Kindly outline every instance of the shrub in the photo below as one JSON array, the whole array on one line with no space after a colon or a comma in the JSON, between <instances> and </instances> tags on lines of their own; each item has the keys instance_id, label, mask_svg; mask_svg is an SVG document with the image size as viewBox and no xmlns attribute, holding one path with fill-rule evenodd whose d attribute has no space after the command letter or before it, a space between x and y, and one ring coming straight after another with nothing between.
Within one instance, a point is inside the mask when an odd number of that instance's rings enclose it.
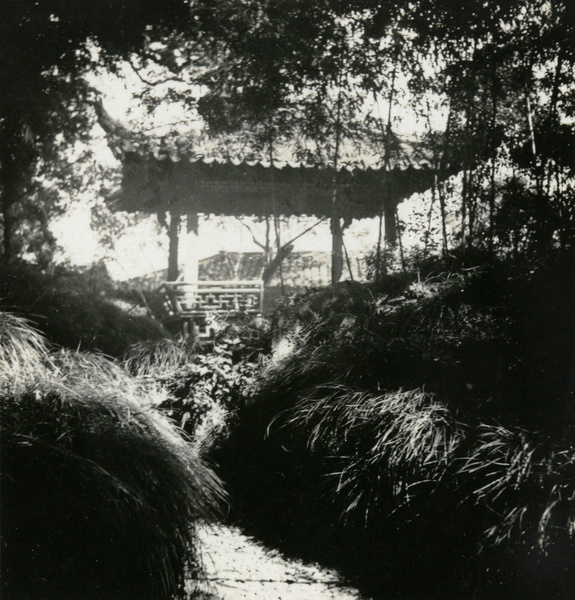
<instances>
[{"instance_id":1,"label":"shrub","mask_svg":"<svg viewBox=\"0 0 575 600\"><path fill-rule=\"evenodd\" d=\"M407 281L402 289L390 291L374 286L345 285L300 296L284 306L278 328L295 332L290 353L272 357L261 376L256 392L241 412L226 444L216 455L244 526L289 551L338 563L378 597L570 598L575 579L571 564L575 558L573 501L575 487L569 383L574 321L568 307L575 298L572 282L558 265L513 270L497 265ZM560 298L553 300L555 312L544 311L542 291L554 282ZM543 335L552 330L558 349Z\"/></svg>"},{"instance_id":2,"label":"shrub","mask_svg":"<svg viewBox=\"0 0 575 600\"><path fill-rule=\"evenodd\" d=\"M70 348L88 351L99 351L118 358L133 344L143 340L157 340L170 336L158 323L147 317L130 315L110 302L107 297L83 281L80 276L66 272L44 273L27 264L4 265L0 270L0 308L24 316L53 343Z\"/></svg>"},{"instance_id":3,"label":"shrub","mask_svg":"<svg viewBox=\"0 0 575 600\"><path fill-rule=\"evenodd\" d=\"M185 339L177 341L164 340L158 343L141 343L133 346L124 359L127 369L141 381L160 386L164 394L159 407L205 446L215 446L225 434L237 411L245 402L254 386L260 367L260 353L265 345L266 333L258 326L254 327L242 323L227 325L214 340L202 343L191 343Z\"/></svg>"}]
</instances>

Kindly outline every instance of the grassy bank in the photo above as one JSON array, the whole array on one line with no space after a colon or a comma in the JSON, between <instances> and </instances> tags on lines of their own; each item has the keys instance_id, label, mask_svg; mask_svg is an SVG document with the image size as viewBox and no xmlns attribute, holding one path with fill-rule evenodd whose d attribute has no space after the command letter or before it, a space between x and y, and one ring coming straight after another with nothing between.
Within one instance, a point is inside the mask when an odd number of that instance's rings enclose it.
<instances>
[{"instance_id":1,"label":"grassy bank","mask_svg":"<svg viewBox=\"0 0 575 600\"><path fill-rule=\"evenodd\" d=\"M404 281L391 280L383 287L343 285L335 289L307 294L291 302L277 319L291 339L291 352L270 359L251 402L239 411L238 424L217 457L240 518L250 530L290 552L333 562L358 579L370 592L383 598L569 598L573 587L575 496L572 393L574 287L568 264L555 264L527 269L499 265Z\"/></svg>"},{"instance_id":2,"label":"grassy bank","mask_svg":"<svg viewBox=\"0 0 575 600\"><path fill-rule=\"evenodd\" d=\"M217 477L207 468L178 429L150 406L150 400L143 396L144 387L118 366L102 357L68 351L50 352L39 334L18 318L0 312L0 408L2 472L2 596L8 598L165 599L187 596L186 583L200 572L201 564L194 523L213 514L223 494Z\"/></svg>"}]
</instances>

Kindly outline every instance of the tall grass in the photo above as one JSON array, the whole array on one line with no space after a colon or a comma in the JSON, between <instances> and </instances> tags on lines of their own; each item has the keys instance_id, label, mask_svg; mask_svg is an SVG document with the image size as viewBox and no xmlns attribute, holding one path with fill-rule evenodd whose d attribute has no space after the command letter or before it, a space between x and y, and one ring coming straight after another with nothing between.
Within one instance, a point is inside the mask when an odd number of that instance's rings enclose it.
<instances>
[{"instance_id":1,"label":"tall grass","mask_svg":"<svg viewBox=\"0 0 575 600\"><path fill-rule=\"evenodd\" d=\"M199 573L202 567L194 528L198 520L212 516L223 495L218 478L206 467L178 429L141 399L139 384L119 368L102 357L66 352L52 355L47 368L42 340L35 334L28 334L20 322L6 316L13 329L4 332L0 368L2 379L9 378L15 363L10 349L19 348L22 359L17 363L24 374L25 385L3 387L0 409L2 468L2 582L3 598L116 599L167 599L185 595L185 582Z\"/></svg>"},{"instance_id":2,"label":"tall grass","mask_svg":"<svg viewBox=\"0 0 575 600\"><path fill-rule=\"evenodd\" d=\"M400 391L377 395L340 386L331 389L321 385L313 390L313 395L300 399L288 415L284 427L303 432L311 452L345 457L341 470L329 475L337 479L335 493L345 500L344 513L357 512L363 507L367 523L371 502L378 497L377 489L384 480L399 504L407 502L422 488L438 484L447 466L452 462L463 435L461 429L448 410L430 395L420 390Z\"/></svg>"}]
</instances>

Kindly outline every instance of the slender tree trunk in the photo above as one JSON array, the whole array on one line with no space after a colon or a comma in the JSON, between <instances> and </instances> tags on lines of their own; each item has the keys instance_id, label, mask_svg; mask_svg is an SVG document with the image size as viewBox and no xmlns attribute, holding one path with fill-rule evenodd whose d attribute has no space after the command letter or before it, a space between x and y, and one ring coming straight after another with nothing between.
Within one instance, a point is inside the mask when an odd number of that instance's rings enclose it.
<instances>
[{"instance_id":1,"label":"slender tree trunk","mask_svg":"<svg viewBox=\"0 0 575 600\"><path fill-rule=\"evenodd\" d=\"M423 256L427 258L427 253L429 244L429 240L431 233L431 225L433 214L433 209L435 204L437 193L437 175L435 175L431 191L431 200L428 213L427 220L427 225L425 234L424 239L424 243Z\"/></svg>"},{"instance_id":2,"label":"slender tree trunk","mask_svg":"<svg viewBox=\"0 0 575 600\"><path fill-rule=\"evenodd\" d=\"M275 237L276 253L276 257L279 257L282 251L281 233L280 218L278 214L275 192L274 152L274 132L273 115L270 115L268 123L269 129L268 141L270 170L271 196L273 215L273 222ZM285 287L283 275L282 260L280 257L277 267L277 271L279 275L281 296L285 294ZM270 263L274 263L275 257Z\"/></svg>"},{"instance_id":3,"label":"slender tree trunk","mask_svg":"<svg viewBox=\"0 0 575 600\"><path fill-rule=\"evenodd\" d=\"M376 253L375 276L375 280L379 281L381 276L382 270L382 251L383 229L383 223L384 219L383 210L383 203L381 203L378 219L378 236Z\"/></svg>"},{"instance_id":4,"label":"slender tree trunk","mask_svg":"<svg viewBox=\"0 0 575 600\"><path fill-rule=\"evenodd\" d=\"M545 162L538 154L537 150L531 103L528 90L526 92L526 100L527 118L531 141L531 148L534 160L534 168L536 192L536 204L535 213L536 217L535 240L535 249L540 257L546 256L549 250L551 239L549 212L549 200L544 189L545 171Z\"/></svg>"},{"instance_id":5,"label":"slender tree trunk","mask_svg":"<svg viewBox=\"0 0 575 600\"><path fill-rule=\"evenodd\" d=\"M343 255L343 232L341 226L341 220L339 214L337 203L337 194L335 188L333 192L332 209L332 213L330 226L332 237L331 277L332 284L338 283L341 278L343 271L344 258Z\"/></svg>"},{"instance_id":6,"label":"slender tree trunk","mask_svg":"<svg viewBox=\"0 0 575 600\"><path fill-rule=\"evenodd\" d=\"M466 236L467 229L466 225L467 215L467 207L468 185L468 170L466 164L463 171L462 193L461 202L461 217L460 221L461 231L461 244L464 254L467 242L467 234Z\"/></svg>"},{"instance_id":7,"label":"slender tree trunk","mask_svg":"<svg viewBox=\"0 0 575 600\"><path fill-rule=\"evenodd\" d=\"M442 254L445 259L448 252L447 224L446 205L445 192L442 181L442 177L446 170L448 162L448 152L451 139L451 130L453 122L453 110L450 102L441 155L435 166L436 172L435 176L438 181L437 189L440 209L441 228L442 236Z\"/></svg>"},{"instance_id":8,"label":"slender tree trunk","mask_svg":"<svg viewBox=\"0 0 575 600\"><path fill-rule=\"evenodd\" d=\"M341 72L339 76L340 84L340 88L338 94L336 116L336 129L335 146L333 162L333 184L330 228L332 236L331 278L332 284L338 283L341 278L343 271L344 258L343 253L343 230L341 220L340 210L337 192L340 144L341 138L341 106L342 102L341 83Z\"/></svg>"},{"instance_id":9,"label":"slender tree trunk","mask_svg":"<svg viewBox=\"0 0 575 600\"><path fill-rule=\"evenodd\" d=\"M559 47L556 61L556 66L554 74L552 90L550 102L548 119L551 124L557 119L557 106L559 98L560 88L561 74L565 58L565 51L564 44L562 42Z\"/></svg>"},{"instance_id":10,"label":"slender tree trunk","mask_svg":"<svg viewBox=\"0 0 575 600\"><path fill-rule=\"evenodd\" d=\"M386 245L389 244L389 247L393 248L397 245L399 237L397 223L398 222L397 215L397 204L389 200L384 203L384 230Z\"/></svg>"},{"instance_id":11,"label":"slender tree trunk","mask_svg":"<svg viewBox=\"0 0 575 600\"><path fill-rule=\"evenodd\" d=\"M495 212L496 194L496 184L495 180L496 168L496 159L497 147L495 133L498 109L496 84L497 78L497 68L494 61L494 71L492 74L492 102L491 125L491 157L490 182L489 205L489 233L488 248L491 255L494 250Z\"/></svg>"},{"instance_id":12,"label":"slender tree trunk","mask_svg":"<svg viewBox=\"0 0 575 600\"><path fill-rule=\"evenodd\" d=\"M401 229L397 212L395 212L395 218L398 242L400 254L400 259L403 273L407 272L406 271L406 266L403 246L401 233Z\"/></svg>"},{"instance_id":13,"label":"slender tree trunk","mask_svg":"<svg viewBox=\"0 0 575 600\"><path fill-rule=\"evenodd\" d=\"M18 200L18 187L16 181L16 169L10 152L7 146L1 149L0 160L1 175L2 185L2 192L0 209L2 216L2 252L3 260L7 262L14 258L14 227L13 208L16 204Z\"/></svg>"},{"instance_id":14,"label":"slender tree trunk","mask_svg":"<svg viewBox=\"0 0 575 600\"><path fill-rule=\"evenodd\" d=\"M384 194L380 210L379 219L378 238L376 262L376 280L379 280L381 273L387 273L387 252L389 247L393 247L397 241L396 230L396 205L391 203L390 184L391 173L390 171L391 155L392 109L396 91L396 82L399 53L399 48L396 46L394 50L394 60L390 88L388 98L388 108L387 121L384 128L383 121L380 114L379 121L380 127L384 144L384 172L385 176L384 185ZM383 228L384 227L385 238L382 258L382 238ZM378 98L374 89L374 98Z\"/></svg>"},{"instance_id":15,"label":"slender tree trunk","mask_svg":"<svg viewBox=\"0 0 575 600\"><path fill-rule=\"evenodd\" d=\"M344 241L342 239L342 243L345 257L346 263L348 269L350 280L350 281L354 281L354 277L352 267L351 261Z\"/></svg>"}]
</instances>

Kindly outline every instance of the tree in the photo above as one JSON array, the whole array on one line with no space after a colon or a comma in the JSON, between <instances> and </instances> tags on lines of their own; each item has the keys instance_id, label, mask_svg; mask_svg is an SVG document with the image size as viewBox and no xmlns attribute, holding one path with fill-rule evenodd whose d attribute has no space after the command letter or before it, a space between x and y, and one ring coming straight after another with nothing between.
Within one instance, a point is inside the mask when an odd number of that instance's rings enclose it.
<instances>
[{"instance_id":1,"label":"tree","mask_svg":"<svg viewBox=\"0 0 575 600\"><path fill-rule=\"evenodd\" d=\"M563 242L572 228L564 200L566 189L562 181L570 176L570 152L558 152L558 147L572 148L575 133L572 124L574 105L575 8L570 0L472 0L463 4L449 0L371 0L293 2L285 0L238 3L224 1L199 3L198 17L205 32L217 40L218 62L204 82L210 91L200 103L200 109L212 127L233 129L243 124L266 125L272 133L311 139L323 130L322 143L331 140L332 160L337 164L338 140L355 115L366 113L360 102L371 94L384 100L389 116L364 133L365 138L380 130L382 165L388 159L393 122L391 106L401 100L395 81L408 80L412 101L429 106L430 94L439 94L448 108L447 128L440 141L433 130L438 176L449 162L459 161L462 171L459 199L459 239L464 249L483 244L489 252L505 251L497 234L499 209L502 201L501 172L520 169L536 189L536 244L530 249L541 254L549 251L558 235ZM334 98L354 98L358 103L350 113L338 112ZM445 195L439 190L439 204L445 212Z\"/></svg>"},{"instance_id":2,"label":"tree","mask_svg":"<svg viewBox=\"0 0 575 600\"><path fill-rule=\"evenodd\" d=\"M76 139L86 128L86 102L91 92L83 76L89 67L106 64L112 68L117 57L127 58L133 52L148 48L151 41L172 35L174 30L186 28L191 32L191 14L186 0L122 0L106 6L98 0L88 0L79 8L75 3L56 0L5 0L0 7L0 158L0 179L3 257L6 261L14 256L14 231L19 205L30 193L33 174L40 158L50 163L59 144Z\"/></svg>"}]
</instances>

